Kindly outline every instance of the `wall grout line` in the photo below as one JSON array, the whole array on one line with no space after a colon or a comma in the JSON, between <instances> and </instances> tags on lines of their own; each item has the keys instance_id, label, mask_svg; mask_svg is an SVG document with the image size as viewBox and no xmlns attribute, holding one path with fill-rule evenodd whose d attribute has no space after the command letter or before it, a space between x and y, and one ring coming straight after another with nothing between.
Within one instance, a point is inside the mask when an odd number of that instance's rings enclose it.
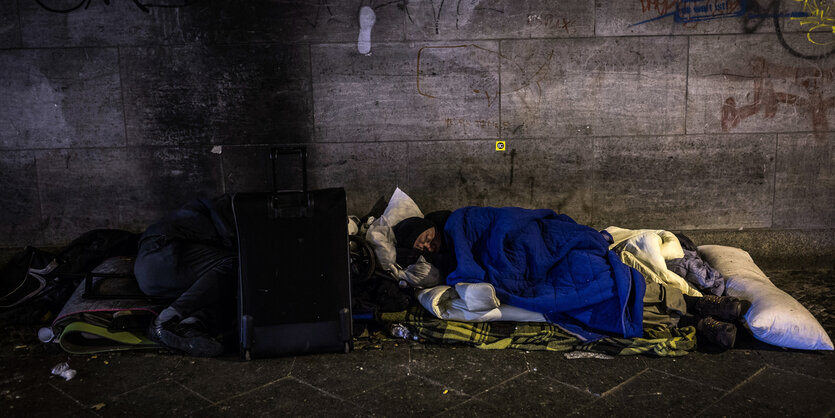
<instances>
[{"instance_id":1,"label":"wall grout line","mask_svg":"<svg viewBox=\"0 0 835 418\"><path fill-rule=\"evenodd\" d=\"M129 144L128 135L126 111L125 91L124 78L122 71L121 58L122 54L122 50L121 46L116 48L117 56L117 65L120 84L120 96L122 107L122 113L124 136L124 147L127 148Z\"/></svg>"},{"instance_id":2,"label":"wall grout line","mask_svg":"<svg viewBox=\"0 0 835 418\"><path fill-rule=\"evenodd\" d=\"M689 81L690 69L689 60L691 53L691 47L690 38L688 35L687 40L687 51L685 67L685 86L684 109L684 135L688 134L687 130L688 124L687 125L689 110L688 106L689 102Z\"/></svg>"},{"instance_id":3,"label":"wall grout line","mask_svg":"<svg viewBox=\"0 0 835 418\"><path fill-rule=\"evenodd\" d=\"M224 169L224 165L223 161L224 161L222 153L222 145L221 148L221 153L216 156L219 160L218 165L219 163L220 172L221 180L220 178L221 184L221 190L224 195L227 191L226 180ZM208 145L211 146L211 144Z\"/></svg>"},{"instance_id":4,"label":"wall grout line","mask_svg":"<svg viewBox=\"0 0 835 418\"><path fill-rule=\"evenodd\" d=\"M778 156L780 136L777 132L774 136L774 160L772 168L773 170L773 179L771 189L772 194L771 215L771 221L770 228L774 228L775 224L776 203L777 181L778 162L779 154Z\"/></svg>"},{"instance_id":5,"label":"wall grout line","mask_svg":"<svg viewBox=\"0 0 835 418\"><path fill-rule=\"evenodd\" d=\"M743 32L737 33L685 34L628 34L606 35L575 36L512 38L467 38L445 39L441 40L426 38L419 39L387 40L376 42L376 44L440 43L445 43L515 41L552 41L591 40L605 40L619 38L645 38L718 37L730 37L734 36L759 37L775 36L775 33L759 33L747 34ZM0 48L0 50L8 50L27 49L36 50L69 49L112 48L117 47L136 48L170 47L174 48L194 46L194 43L140 43L136 44L124 43L116 43L104 45L65 45L37 46L14 48ZM323 40L319 41L301 40L288 42L264 41L246 41L226 43L218 43L213 45L221 48L247 46L270 46L335 45L356 46L356 41ZM803 32L790 32L794 33L805 33Z\"/></svg>"},{"instance_id":6,"label":"wall grout line","mask_svg":"<svg viewBox=\"0 0 835 418\"><path fill-rule=\"evenodd\" d=\"M308 64L309 84L308 88L310 104L310 129L311 129L309 141L311 143L317 143L315 112L316 104L314 98L314 92L313 88L314 82L314 78L313 68L314 66L312 52L312 44L308 43L306 48L308 57Z\"/></svg>"},{"instance_id":7,"label":"wall grout line","mask_svg":"<svg viewBox=\"0 0 835 418\"><path fill-rule=\"evenodd\" d=\"M24 49L23 30L22 19L20 11L20 1L22 0L17 0L16 3L18 22L18 33L20 45L21 50L23 47Z\"/></svg>"},{"instance_id":8,"label":"wall grout line","mask_svg":"<svg viewBox=\"0 0 835 418\"><path fill-rule=\"evenodd\" d=\"M38 205L39 209L40 221L43 226L46 222L44 207L44 201L42 189L37 151L32 151L33 155L32 156L34 163L35 179L35 183L37 191ZM46 242L46 237L41 231L41 239ZM45 150L43 151L47 152L50 150Z\"/></svg>"},{"instance_id":9,"label":"wall grout line","mask_svg":"<svg viewBox=\"0 0 835 418\"><path fill-rule=\"evenodd\" d=\"M732 137L762 135L807 135L813 133L812 131L793 131L780 133L770 132L707 133L680 134L612 135L585 136L535 137L514 137L513 141L527 142L577 139L581 138L604 139L616 138L621 139L652 138L682 138L702 136ZM203 149L206 144L173 144L158 144L115 146L81 146L46 148L41 147L25 148L0 148L0 152L49 151L67 150L71 151L82 150L100 150L134 148L153 149L176 148L184 148ZM315 144L326 145L383 144L413 143L417 139L394 140L316 141ZM448 138L418 139L423 143L483 142L495 141L495 137L475 137L473 138ZM270 146L274 143L216 143L208 145L235 148L246 148ZM283 145L305 145L305 142L294 141Z\"/></svg>"},{"instance_id":10,"label":"wall grout line","mask_svg":"<svg viewBox=\"0 0 835 418\"><path fill-rule=\"evenodd\" d=\"M502 122L503 118L502 107L502 98L503 94L502 81L502 41L497 41L498 57L497 55L498 63L498 99L497 97L498 105L498 140L506 139L503 131Z\"/></svg>"}]
</instances>

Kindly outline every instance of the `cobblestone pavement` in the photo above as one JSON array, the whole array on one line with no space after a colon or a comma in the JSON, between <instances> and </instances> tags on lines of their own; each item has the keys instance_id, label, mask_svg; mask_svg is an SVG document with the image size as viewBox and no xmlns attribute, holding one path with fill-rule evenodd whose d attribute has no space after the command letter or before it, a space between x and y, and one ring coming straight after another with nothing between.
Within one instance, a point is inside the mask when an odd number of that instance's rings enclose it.
<instances>
[{"instance_id":1,"label":"cobblestone pavement","mask_svg":"<svg viewBox=\"0 0 835 418\"><path fill-rule=\"evenodd\" d=\"M240 362L235 356L210 359L191 358L159 350L92 355L67 355L54 344L41 344L32 329L6 326L0 346L0 415L5 416L245 416L406 416L607 416L832 416L835 411L835 358L832 352L807 352L774 348L743 335L734 349L720 353L694 352L681 358L622 357L611 359L568 359L563 353L510 350L489 351L460 346L443 346L391 340L368 343L358 341L356 350L348 354L324 354ZM835 329L835 274L831 271L768 271L769 278L808 308L832 336ZM68 381L50 374L51 367L66 360L78 375Z\"/></svg>"}]
</instances>

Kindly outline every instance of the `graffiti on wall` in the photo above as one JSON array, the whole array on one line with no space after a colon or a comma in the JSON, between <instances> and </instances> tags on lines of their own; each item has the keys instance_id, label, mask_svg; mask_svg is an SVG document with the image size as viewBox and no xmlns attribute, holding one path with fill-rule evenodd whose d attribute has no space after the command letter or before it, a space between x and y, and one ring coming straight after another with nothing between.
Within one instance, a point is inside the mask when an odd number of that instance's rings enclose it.
<instances>
[{"instance_id":1,"label":"graffiti on wall","mask_svg":"<svg viewBox=\"0 0 835 418\"><path fill-rule=\"evenodd\" d=\"M629 26L635 26L645 24L654 21L672 17L674 22L683 24L725 18L741 16L745 14L745 0L640 0L642 13L651 13L657 15Z\"/></svg>"},{"instance_id":2,"label":"graffiti on wall","mask_svg":"<svg viewBox=\"0 0 835 418\"><path fill-rule=\"evenodd\" d=\"M774 31L780 44L792 55L803 59L816 60L825 58L835 53L835 0L659 0L640 0L642 14L651 14L652 17L630 25L635 26L671 17L675 22L691 28L700 22L720 19L737 18L741 21L743 33L753 33L765 22L770 20L774 26ZM787 27L796 24L805 30L810 46L817 47L813 52L796 45L792 46L784 34L784 22Z\"/></svg>"},{"instance_id":3,"label":"graffiti on wall","mask_svg":"<svg viewBox=\"0 0 835 418\"><path fill-rule=\"evenodd\" d=\"M808 41L816 45L827 45L835 43L835 0L792 0L798 3L802 3L802 12L808 15L789 18L799 23L801 27L807 28L807 37Z\"/></svg>"},{"instance_id":4,"label":"graffiti on wall","mask_svg":"<svg viewBox=\"0 0 835 418\"><path fill-rule=\"evenodd\" d=\"M497 51L471 44L469 45L455 45L427 46L420 48L417 55L416 76L416 90L419 95L432 100L480 100L489 108L497 104L501 96L512 94L535 119L544 98L541 82L550 76L549 69L555 59L554 49L517 57L509 57ZM498 130L502 134L516 134L525 124L518 124L512 127L510 122L482 118L448 117L441 120L445 129L492 131ZM453 62L461 64L460 68L445 67L442 62ZM500 87L498 77L498 68L506 75ZM455 54L454 58L444 54Z\"/></svg>"},{"instance_id":5,"label":"graffiti on wall","mask_svg":"<svg viewBox=\"0 0 835 418\"><path fill-rule=\"evenodd\" d=\"M541 14L533 13L528 15L527 21L529 25L536 27L543 27L548 28L555 27L560 30L564 30L568 34L572 33L570 29L574 26L574 21L569 19L570 18L556 16L550 13L543 13Z\"/></svg>"},{"instance_id":6,"label":"graffiti on wall","mask_svg":"<svg viewBox=\"0 0 835 418\"><path fill-rule=\"evenodd\" d=\"M424 13L431 15L431 23L427 22L427 27L436 35L440 35L444 28L451 29L454 20L454 29L459 30L471 25L475 21L486 18L494 18L499 17L499 22L511 22L518 16L507 12L501 7L494 7L490 4L483 5L481 0L457 0L453 1L437 0L432 0L411 4L406 0L399 0L399 8L405 12L410 22L414 25L415 21L409 8L425 8ZM526 26L531 29L550 29L559 32L563 31L568 34L576 32L575 21L566 16L556 14L547 10L527 13Z\"/></svg>"},{"instance_id":7,"label":"graffiti on wall","mask_svg":"<svg viewBox=\"0 0 835 418\"><path fill-rule=\"evenodd\" d=\"M501 55L497 52L477 45L470 45L438 46L426 46L419 49L417 56L417 78L416 85L418 94L427 98L440 99L462 98L474 94L485 98L488 107L492 107L501 91L497 79L494 79L489 75L493 73L484 63ZM425 70L427 65L441 65L445 61L444 54L454 53L457 60L470 69L466 82L449 83L441 81L444 77L438 77L438 69ZM473 74L485 74L481 77L473 77ZM439 80L438 85L433 85L433 80ZM493 62L498 66L498 58Z\"/></svg>"},{"instance_id":8,"label":"graffiti on wall","mask_svg":"<svg viewBox=\"0 0 835 418\"><path fill-rule=\"evenodd\" d=\"M544 70L551 62L554 57L554 49L542 56L542 63L530 57L526 58L524 65L496 51L476 45L471 45L437 46L426 46L418 49L416 71L416 86L418 94L425 97L435 99L460 99L475 95L484 98L488 107L493 107L500 95L514 93L524 89L535 89L541 99L542 90L539 84L544 74ZM432 55L433 51L454 51L457 55L453 61L465 63L468 69L468 74L463 76L468 80L451 85L443 84L433 85L435 79L442 80L451 75L439 73L435 70L426 68L427 65L445 59L440 55ZM500 64L502 71L513 73L514 85L509 85L504 92L498 84L498 80L486 75L478 78L471 75L480 73L491 74L498 69ZM495 60L491 64L496 65L495 71L485 67L486 61ZM481 56L480 60L472 59L477 56Z\"/></svg>"},{"instance_id":9,"label":"graffiti on wall","mask_svg":"<svg viewBox=\"0 0 835 418\"><path fill-rule=\"evenodd\" d=\"M771 63L761 57L756 57L750 61L751 74L742 77L753 78L753 89L750 93L748 103L738 104L734 97L727 97L721 107L721 129L726 132L737 126L741 121L761 113L764 118L775 118L780 105L791 106L795 111L808 115L815 136L822 141L829 130L828 121L828 113L835 108L835 96L826 96L826 88L832 85L835 74L835 67L825 70L812 67L792 67ZM775 87L776 82L782 88Z\"/></svg>"},{"instance_id":10,"label":"graffiti on wall","mask_svg":"<svg viewBox=\"0 0 835 418\"><path fill-rule=\"evenodd\" d=\"M47 11L58 13L70 13L82 9L88 9L93 0L35 0L37 4ZM144 12L149 14L151 8L176 8L185 7L196 3L202 0L173 0L169 1L163 0L159 2L150 3L144 3L139 0L133 0L134 5ZM109 6L112 0L101 0L104 4Z\"/></svg>"}]
</instances>

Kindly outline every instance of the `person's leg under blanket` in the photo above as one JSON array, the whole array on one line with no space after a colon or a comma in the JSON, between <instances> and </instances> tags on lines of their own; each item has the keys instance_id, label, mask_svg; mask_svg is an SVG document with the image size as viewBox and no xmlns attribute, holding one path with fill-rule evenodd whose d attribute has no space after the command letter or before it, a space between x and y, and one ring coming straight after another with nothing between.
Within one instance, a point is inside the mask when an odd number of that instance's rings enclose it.
<instances>
[{"instance_id":1,"label":"person's leg under blanket","mask_svg":"<svg viewBox=\"0 0 835 418\"><path fill-rule=\"evenodd\" d=\"M649 329L661 332L669 328L677 327L681 318L687 314L687 307L681 292L675 288L671 288L655 282L646 283L646 290L643 301L644 302L643 317L643 327L645 331Z\"/></svg>"},{"instance_id":2,"label":"person's leg under blanket","mask_svg":"<svg viewBox=\"0 0 835 418\"><path fill-rule=\"evenodd\" d=\"M223 345L209 334L219 332L224 315L231 317L230 307L234 304L235 280L237 276L236 255L230 251L202 244L158 236L144 239L141 244L135 267L136 276L142 291L148 295L175 298L174 302L160 314L149 331L151 338L168 346L195 356L215 356L223 352Z\"/></svg>"},{"instance_id":3,"label":"person's leg under blanket","mask_svg":"<svg viewBox=\"0 0 835 418\"><path fill-rule=\"evenodd\" d=\"M713 318L718 312L727 313L722 319L729 320L735 320L731 316L740 317L740 302L736 298L712 296L702 298L683 295L679 289L654 282L647 282L644 299L643 322L644 334L645 338L668 338L670 334L669 328L680 326L696 326L698 336L722 348L729 348L733 347L736 335L736 328L734 324Z\"/></svg>"}]
</instances>

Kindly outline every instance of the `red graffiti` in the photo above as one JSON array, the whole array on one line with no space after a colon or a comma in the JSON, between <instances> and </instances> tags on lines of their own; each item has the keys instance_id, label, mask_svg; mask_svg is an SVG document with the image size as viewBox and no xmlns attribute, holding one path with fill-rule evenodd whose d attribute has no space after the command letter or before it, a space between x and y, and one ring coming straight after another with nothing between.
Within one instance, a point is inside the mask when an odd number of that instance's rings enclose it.
<instances>
[{"instance_id":1,"label":"red graffiti","mask_svg":"<svg viewBox=\"0 0 835 418\"><path fill-rule=\"evenodd\" d=\"M654 10L657 12L659 16L668 14L669 12L677 9L680 0L641 0L642 12L645 13L649 11Z\"/></svg>"},{"instance_id":2,"label":"red graffiti","mask_svg":"<svg viewBox=\"0 0 835 418\"><path fill-rule=\"evenodd\" d=\"M728 97L721 108L721 129L726 132L735 127L741 121L762 111L765 118L772 118L776 115L779 104L794 106L806 112L811 119L813 131L818 139L824 139L824 135L829 131L828 122L828 113L830 109L835 108L835 96L825 97L822 88L831 85L835 72L835 68L825 71L814 68L790 67L769 63L763 58L757 57L751 60L754 88L751 100L746 104L738 106L734 97ZM784 80L802 88L806 92L805 96L778 91L774 87L774 81Z\"/></svg>"}]
</instances>

